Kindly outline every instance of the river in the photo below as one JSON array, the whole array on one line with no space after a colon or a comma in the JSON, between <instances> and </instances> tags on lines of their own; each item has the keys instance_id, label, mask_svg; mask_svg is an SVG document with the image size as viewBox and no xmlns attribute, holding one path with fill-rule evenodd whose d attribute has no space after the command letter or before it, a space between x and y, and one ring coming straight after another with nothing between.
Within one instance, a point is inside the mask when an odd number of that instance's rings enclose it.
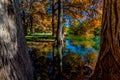
<instances>
[{"instance_id":1,"label":"river","mask_svg":"<svg viewBox=\"0 0 120 80\"><path fill-rule=\"evenodd\" d=\"M34 42L28 43L30 56L34 67L34 72L36 80L74 80L83 80L87 77L85 76L90 77L94 69L97 59L99 51L99 48L97 48L94 46L79 44L75 44L75 41L71 40L72 39L67 39L64 45L57 45L53 42Z\"/></svg>"}]
</instances>

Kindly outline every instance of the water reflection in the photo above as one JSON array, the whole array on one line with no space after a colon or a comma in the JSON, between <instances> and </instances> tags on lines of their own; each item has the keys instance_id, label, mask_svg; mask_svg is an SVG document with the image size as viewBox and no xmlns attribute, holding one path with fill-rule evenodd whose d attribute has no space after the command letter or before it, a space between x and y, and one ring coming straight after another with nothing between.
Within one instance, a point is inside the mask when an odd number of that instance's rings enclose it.
<instances>
[{"instance_id":1,"label":"water reflection","mask_svg":"<svg viewBox=\"0 0 120 80\"><path fill-rule=\"evenodd\" d=\"M62 62L63 56L63 49L64 45L60 45L62 44L58 45L54 44L53 47L53 70L54 68L53 72L53 76L52 80L62 80L62 73L63 67L62 69L63 66L63 62L62 64L63 60Z\"/></svg>"},{"instance_id":2,"label":"water reflection","mask_svg":"<svg viewBox=\"0 0 120 80\"><path fill-rule=\"evenodd\" d=\"M29 46L33 48L31 49L30 47L30 53L31 59L33 63L35 75L36 80L69 80L73 79L78 80L83 80L83 78L89 77L91 75L95 65L97 58L97 56L98 52L92 47L86 47L86 48L80 45L75 45L73 41L71 40L66 40L65 44L63 45L57 45L53 42L44 42L32 43L28 43Z\"/></svg>"},{"instance_id":3,"label":"water reflection","mask_svg":"<svg viewBox=\"0 0 120 80\"><path fill-rule=\"evenodd\" d=\"M73 52L73 53L77 53L83 55L86 53L93 53L93 52L97 53L97 51L92 47L87 47L80 45L75 45L73 41L71 40L66 40L66 49L71 51L70 52L70 53Z\"/></svg>"}]
</instances>

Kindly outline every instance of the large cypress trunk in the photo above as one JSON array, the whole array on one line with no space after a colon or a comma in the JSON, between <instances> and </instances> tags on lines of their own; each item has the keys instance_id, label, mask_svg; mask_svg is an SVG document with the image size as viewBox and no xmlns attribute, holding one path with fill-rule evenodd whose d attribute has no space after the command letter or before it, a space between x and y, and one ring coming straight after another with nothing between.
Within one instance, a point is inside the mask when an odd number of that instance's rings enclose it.
<instances>
[{"instance_id":1,"label":"large cypress trunk","mask_svg":"<svg viewBox=\"0 0 120 80\"><path fill-rule=\"evenodd\" d=\"M120 80L120 13L119 15L120 11L120 0L102 0L104 1L103 12L102 28L101 35L101 47L98 59L94 73L91 78L91 80Z\"/></svg>"},{"instance_id":2,"label":"large cypress trunk","mask_svg":"<svg viewBox=\"0 0 120 80\"><path fill-rule=\"evenodd\" d=\"M24 35L21 24L22 25L19 12L18 0L0 0L0 80L30 80L34 79L31 77L33 76L32 71L31 63L29 57L25 41Z\"/></svg>"}]
</instances>

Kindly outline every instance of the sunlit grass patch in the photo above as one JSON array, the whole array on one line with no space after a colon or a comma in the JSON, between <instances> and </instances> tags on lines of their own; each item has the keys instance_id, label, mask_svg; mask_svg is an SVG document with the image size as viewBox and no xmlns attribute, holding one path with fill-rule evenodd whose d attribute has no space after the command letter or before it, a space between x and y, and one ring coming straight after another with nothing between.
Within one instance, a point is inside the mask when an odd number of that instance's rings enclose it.
<instances>
[{"instance_id":1,"label":"sunlit grass patch","mask_svg":"<svg viewBox=\"0 0 120 80\"><path fill-rule=\"evenodd\" d=\"M36 41L47 40L45 39L50 40L54 40L56 38L54 36L50 35L37 35L33 36L26 36L26 40L29 41Z\"/></svg>"}]
</instances>

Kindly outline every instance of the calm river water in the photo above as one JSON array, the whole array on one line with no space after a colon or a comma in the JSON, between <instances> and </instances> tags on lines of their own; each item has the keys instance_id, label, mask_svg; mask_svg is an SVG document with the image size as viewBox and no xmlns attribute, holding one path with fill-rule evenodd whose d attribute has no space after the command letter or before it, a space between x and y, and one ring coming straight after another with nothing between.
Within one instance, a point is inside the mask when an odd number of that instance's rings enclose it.
<instances>
[{"instance_id":1,"label":"calm river water","mask_svg":"<svg viewBox=\"0 0 120 80\"><path fill-rule=\"evenodd\" d=\"M94 69L96 63L99 50L99 46L98 48L88 45L81 45L75 44L75 41L69 39L67 40L66 40L64 45L55 45L55 43L53 42L36 42L28 43L29 49L31 60L33 64L34 68L35 80L86 80L84 79L90 77Z\"/></svg>"}]
</instances>

